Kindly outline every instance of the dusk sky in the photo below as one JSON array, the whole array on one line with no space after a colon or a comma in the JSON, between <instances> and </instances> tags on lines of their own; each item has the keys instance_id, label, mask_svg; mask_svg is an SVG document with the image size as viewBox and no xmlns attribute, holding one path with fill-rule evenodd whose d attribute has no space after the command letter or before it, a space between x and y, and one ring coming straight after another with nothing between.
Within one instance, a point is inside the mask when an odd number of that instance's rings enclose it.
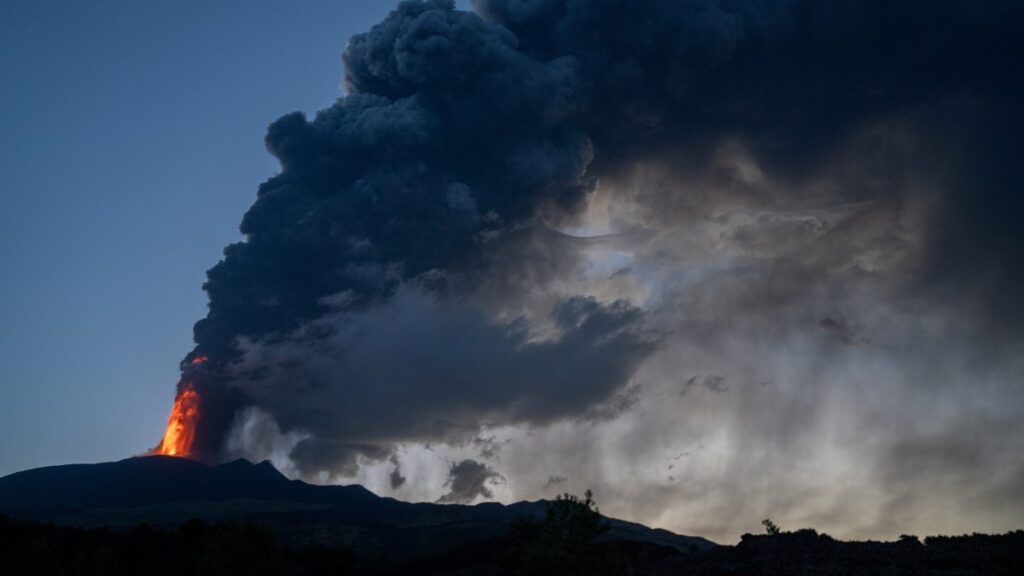
<instances>
[{"instance_id":1,"label":"dusk sky","mask_svg":"<svg viewBox=\"0 0 1024 576\"><path fill-rule=\"evenodd\" d=\"M191 346L191 326L204 312L205 296L201 290L205 270L216 262L224 245L238 238L239 218L254 198L257 185L278 168L262 143L268 122L293 109L314 112L340 96L341 55L348 37L382 19L391 3L366 0L304 2L301 10L286 2L144 3L128 1L42 2L13 0L0 5L0 65L6 79L0 91L0 199L0 261L5 272L0 307L0 475L38 465L109 460L143 452L159 439L170 407L181 357Z\"/></svg>"},{"instance_id":2,"label":"dusk sky","mask_svg":"<svg viewBox=\"0 0 1024 576\"><path fill-rule=\"evenodd\" d=\"M263 2L13 2L0 5L0 271L0 475L48 464L107 461L145 453L161 440L175 397L200 399L182 452L208 462L270 459L284 474L316 483L360 483L379 494L415 501L529 500L593 488L604 511L615 516L728 543L769 516L787 528L811 526L843 538L1019 529L1024 513L1024 314L1018 298L1024 278L1020 145L1024 122L1019 5L997 2L807 2L496 0L408 2L359 1Z\"/></svg>"}]
</instances>

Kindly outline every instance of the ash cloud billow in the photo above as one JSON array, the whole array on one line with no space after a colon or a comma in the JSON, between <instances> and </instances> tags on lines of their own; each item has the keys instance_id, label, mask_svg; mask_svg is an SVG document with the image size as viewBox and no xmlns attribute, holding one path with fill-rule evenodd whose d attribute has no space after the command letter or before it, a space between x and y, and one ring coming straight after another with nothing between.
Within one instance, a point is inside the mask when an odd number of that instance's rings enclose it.
<instances>
[{"instance_id":1,"label":"ash cloud billow","mask_svg":"<svg viewBox=\"0 0 1024 576\"><path fill-rule=\"evenodd\" d=\"M743 518L846 525L848 535L879 535L890 523L902 530L955 527L977 509L994 530L1024 516L1021 462L1003 453L1024 436L1005 424L1023 416L1019 374L1024 308L1015 305L1024 267L1024 196L1020 194L1024 7L1012 2L639 0L476 0L467 12L444 0L401 3L382 23L351 39L343 57L345 95L312 118L289 113L270 125L265 143L282 168L262 185L240 228L244 236L208 274L209 313L197 324L183 379L203 397L193 453L205 459L273 456L293 474L315 479L358 478L387 490L411 490L433 477L436 500L448 473L451 501L492 496L483 482L503 474L510 481L492 489L499 498L538 497L553 471L596 488L607 511L714 537L735 537ZM425 459L440 445L462 455L451 471L438 455L430 476ZM969 487L975 496L960 509L928 507ZM907 491L898 508L871 488L881 481ZM473 454L474 438L499 433L502 450ZM913 469L931 470L927 495L911 491ZM864 503L846 506L835 490L845 481ZM925 446L913 468L897 465L912 446ZM665 480L665 456L691 453ZM996 497L1015 504L995 513Z\"/></svg>"},{"instance_id":2,"label":"ash cloud billow","mask_svg":"<svg viewBox=\"0 0 1024 576\"><path fill-rule=\"evenodd\" d=\"M448 493L442 495L437 502L444 503L468 503L479 497L490 499L493 495L487 483L503 480L502 476L485 465L479 462L467 459L452 465L449 472L449 478L446 484L450 489Z\"/></svg>"}]
</instances>

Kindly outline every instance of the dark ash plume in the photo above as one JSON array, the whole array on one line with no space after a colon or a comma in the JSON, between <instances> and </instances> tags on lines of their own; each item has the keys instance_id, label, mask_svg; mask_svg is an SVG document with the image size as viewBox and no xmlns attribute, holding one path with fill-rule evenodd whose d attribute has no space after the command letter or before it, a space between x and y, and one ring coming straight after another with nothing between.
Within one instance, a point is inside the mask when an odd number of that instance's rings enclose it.
<instances>
[{"instance_id":1,"label":"dark ash plume","mask_svg":"<svg viewBox=\"0 0 1024 576\"><path fill-rule=\"evenodd\" d=\"M350 311L385 302L402 283L429 273L481 274L488 264L482 250L498 241L502 232L532 220L541 208L559 209L574 206L593 185L587 173L594 146L574 116L572 68L570 61L542 62L518 51L512 33L471 13L456 11L451 2L406 2L370 32L352 39L344 57L350 94L309 121L299 113L284 116L269 127L266 146L281 162L282 172L264 183L240 227L246 240L226 247L224 259L208 273L209 314L195 326L196 354L210 356L209 375L197 385L212 403L228 405L204 420L203 452L216 458L218 444L231 422L232 408L252 403L253 399L216 391L232 385L235 375L223 375L239 357L238 339L272 340L339 309Z\"/></svg>"},{"instance_id":2,"label":"dark ash plume","mask_svg":"<svg viewBox=\"0 0 1024 576\"><path fill-rule=\"evenodd\" d=\"M344 54L346 95L311 119L295 112L269 126L266 147L280 162L282 171L262 184L240 227L246 240L226 247L223 260L208 272L209 315L195 325L195 355L211 358L190 373L208 408L198 431L201 457L223 458L224 438L243 408L254 407L271 416L282 431L306 434L290 451L299 473L352 472L361 458L387 460L396 444L473 437L482 424L541 424L581 416L624 391L637 368L672 329L647 308L578 287L593 273L582 254L597 244L567 235L599 192L632 206L637 230L689 226L698 216L729 222L726 240L764 260L792 251L795 234L832 234L814 250L777 264L731 303L737 313L789 305L821 278L860 267L852 281L883 277L893 291L945 302L954 295L977 321L976 329L1020 336L1024 308L1012 306L1024 267L1019 141L1024 122L1020 58L1024 8L1015 3L939 1L753 2L722 0L476 0L474 13L457 10L451 0L404 2L371 31L353 38ZM634 181L642 167L691 187L611 186ZM798 212L815 193L832 207L867 216L837 218L835 210ZM642 276L673 255L652 250ZM921 234L910 242L896 228L909 220ZM887 257L906 244L909 257ZM842 184L818 192L823 180Z\"/></svg>"}]
</instances>

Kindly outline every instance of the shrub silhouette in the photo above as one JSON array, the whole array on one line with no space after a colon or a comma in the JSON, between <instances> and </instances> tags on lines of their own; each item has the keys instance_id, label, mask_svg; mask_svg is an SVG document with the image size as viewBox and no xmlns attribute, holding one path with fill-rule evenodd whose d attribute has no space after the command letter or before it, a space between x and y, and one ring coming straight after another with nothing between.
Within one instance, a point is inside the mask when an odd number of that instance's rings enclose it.
<instances>
[{"instance_id":1,"label":"shrub silhouette","mask_svg":"<svg viewBox=\"0 0 1024 576\"><path fill-rule=\"evenodd\" d=\"M762 525L763 525L767 534L772 536L777 535L781 533L781 529L771 520L766 518L762 521Z\"/></svg>"}]
</instances>

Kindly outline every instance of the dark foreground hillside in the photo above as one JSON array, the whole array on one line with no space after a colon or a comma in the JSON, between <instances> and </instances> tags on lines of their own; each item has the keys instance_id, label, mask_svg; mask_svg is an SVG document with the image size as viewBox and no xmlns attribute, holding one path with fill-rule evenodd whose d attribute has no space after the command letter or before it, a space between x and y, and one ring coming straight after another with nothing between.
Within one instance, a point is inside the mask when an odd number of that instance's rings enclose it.
<instances>
[{"instance_id":1,"label":"dark foreground hillside","mask_svg":"<svg viewBox=\"0 0 1024 576\"><path fill-rule=\"evenodd\" d=\"M647 542L595 539L552 538L522 526L508 535L458 547L441 554L397 561L363 556L348 547L299 546L280 542L271 529L256 524L187 522L170 531L142 525L123 530L72 527L15 520L0 515L0 575L221 575L381 575L404 574L429 575L551 574L568 575L918 575L923 576L1024 575L1024 531L992 536L930 537L921 542L910 538L891 543L841 542L810 530L766 536L746 535L738 545L686 552Z\"/></svg>"},{"instance_id":2,"label":"dark foreground hillside","mask_svg":"<svg viewBox=\"0 0 1024 576\"><path fill-rule=\"evenodd\" d=\"M547 504L543 501L510 504L484 503L472 506L451 504L411 503L380 497L360 486L319 486L285 478L268 462L253 464L243 460L212 466L186 459L156 456L96 464L65 465L28 470L0 478L0 513L16 519L85 528L109 528L123 531L142 524L170 532L192 518L211 524L239 522L267 527L282 546L295 547L318 546L328 549L346 548L359 551L364 557L397 559L429 557L460 546L504 536L518 517L544 515ZM711 541L608 517L605 539L646 542L682 551L715 547Z\"/></svg>"},{"instance_id":3,"label":"dark foreground hillside","mask_svg":"<svg viewBox=\"0 0 1024 576\"><path fill-rule=\"evenodd\" d=\"M317 486L284 477L268 463L253 464L242 460L214 466L180 458L146 457L99 464L57 466L24 471L0 478L0 576L163 575L435 575L751 575L1024 575L1024 531L995 536L905 538L896 543L840 542L810 530L787 533L765 520L770 536L745 536L737 546L718 546L704 539L601 516L589 492L581 497L566 494L550 501L481 504L473 506L406 502L380 497L359 486Z\"/></svg>"}]
</instances>

